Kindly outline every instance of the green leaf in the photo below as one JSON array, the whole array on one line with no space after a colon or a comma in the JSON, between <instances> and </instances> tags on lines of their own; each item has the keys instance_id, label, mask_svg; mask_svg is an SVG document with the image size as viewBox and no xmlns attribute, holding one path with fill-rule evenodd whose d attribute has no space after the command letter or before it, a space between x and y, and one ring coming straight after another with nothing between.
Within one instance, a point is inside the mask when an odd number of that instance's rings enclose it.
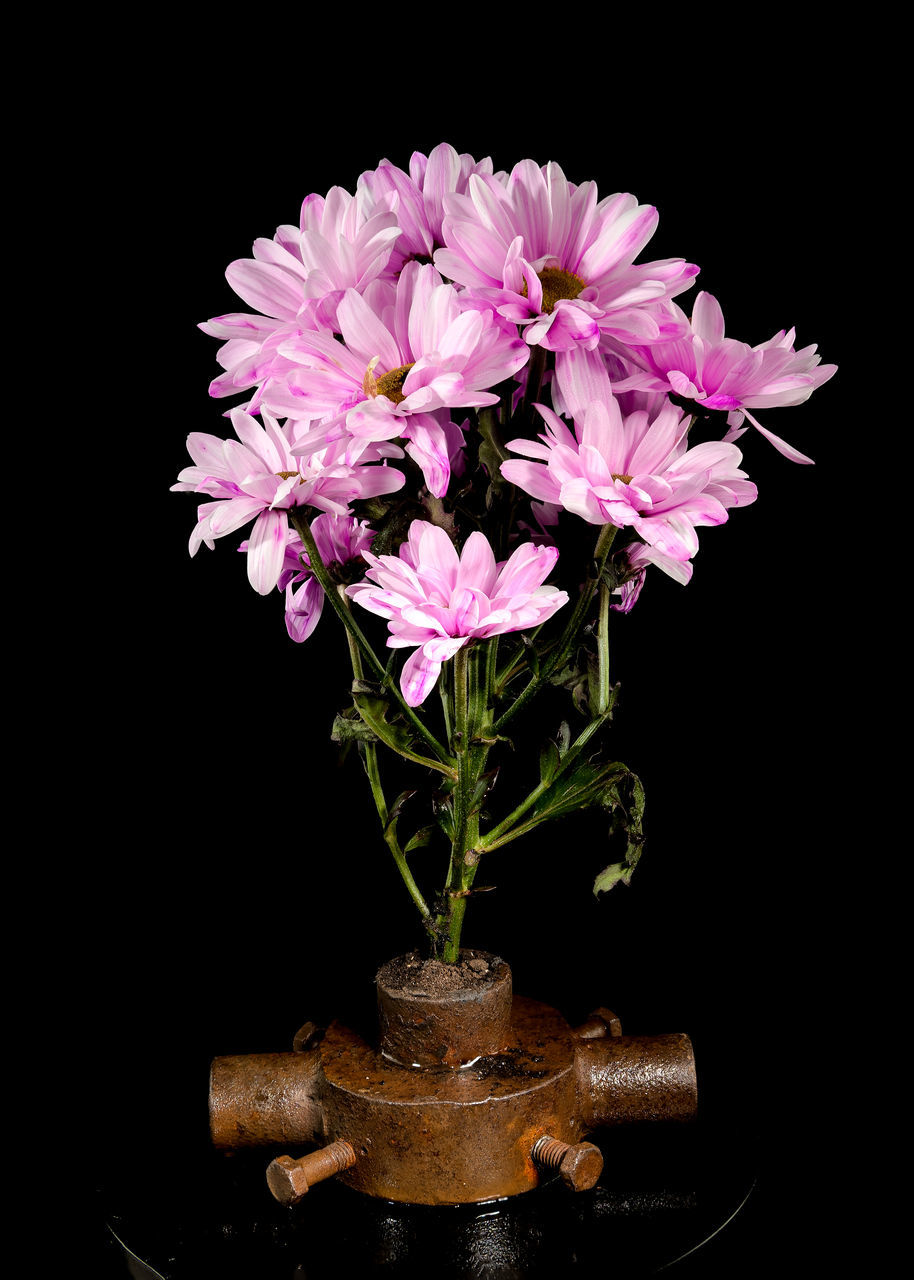
<instances>
[{"instance_id":1,"label":"green leaf","mask_svg":"<svg viewBox=\"0 0 914 1280\"><path fill-rule=\"evenodd\" d=\"M595 805L611 809L617 802L617 781L631 772L621 762L601 763L596 755L563 774L539 796L529 812L525 825L532 820L540 822ZM556 747L556 763L558 759L558 751Z\"/></svg>"},{"instance_id":2,"label":"green leaf","mask_svg":"<svg viewBox=\"0 0 914 1280\"><path fill-rule=\"evenodd\" d=\"M620 882L626 885L630 883L633 868L624 863L617 863L607 867L596 877L593 887L594 894L598 895L602 892L607 892Z\"/></svg>"},{"instance_id":3,"label":"green leaf","mask_svg":"<svg viewBox=\"0 0 914 1280\"><path fill-rule=\"evenodd\" d=\"M540 779L541 783L550 783L554 777L559 766L561 755L558 745L553 740L547 740L541 750L539 760Z\"/></svg>"},{"instance_id":4,"label":"green leaf","mask_svg":"<svg viewBox=\"0 0 914 1280\"><path fill-rule=\"evenodd\" d=\"M335 717L331 731L331 740L339 744L354 741L378 742L377 736L366 724L353 708L342 712Z\"/></svg>"},{"instance_id":5,"label":"green leaf","mask_svg":"<svg viewBox=\"0 0 914 1280\"><path fill-rule=\"evenodd\" d=\"M626 777L620 780L616 788L616 804L611 808L609 840L624 838L626 842L623 861L607 867L596 877L593 888L595 895L608 891L620 882L628 885L635 866L640 858L644 841L642 827L645 802L643 787L638 776L628 771Z\"/></svg>"},{"instance_id":6,"label":"green leaf","mask_svg":"<svg viewBox=\"0 0 914 1280\"><path fill-rule=\"evenodd\" d=\"M456 832L456 824L453 811L453 804L450 796L438 791L432 798L433 813L439 826L447 838L449 842L453 842Z\"/></svg>"},{"instance_id":7,"label":"green leaf","mask_svg":"<svg viewBox=\"0 0 914 1280\"><path fill-rule=\"evenodd\" d=\"M434 824L420 828L404 847L404 853L409 853L417 849L428 846L436 830Z\"/></svg>"},{"instance_id":8,"label":"green leaf","mask_svg":"<svg viewBox=\"0 0 914 1280\"><path fill-rule=\"evenodd\" d=\"M478 459L486 471L489 481L489 490L487 496L487 507L499 497L507 483L500 472L501 464L511 456L505 448L500 438L499 426L496 413L483 411L478 414Z\"/></svg>"}]
</instances>

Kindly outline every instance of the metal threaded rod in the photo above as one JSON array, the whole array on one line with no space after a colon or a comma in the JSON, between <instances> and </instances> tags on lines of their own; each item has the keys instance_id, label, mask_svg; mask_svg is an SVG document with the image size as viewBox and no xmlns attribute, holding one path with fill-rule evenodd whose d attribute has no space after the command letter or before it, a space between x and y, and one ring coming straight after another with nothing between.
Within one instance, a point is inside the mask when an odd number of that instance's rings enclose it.
<instances>
[{"instance_id":1,"label":"metal threaded rod","mask_svg":"<svg viewBox=\"0 0 914 1280\"><path fill-rule=\"evenodd\" d=\"M543 1135L535 1144L532 1155L535 1162L550 1168L558 1168L566 1152L570 1149L570 1145L560 1140Z\"/></svg>"},{"instance_id":2,"label":"metal threaded rod","mask_svg":"<svg viewBox=\"0 0 914 1280\"><path fill-rule=\"evenodd\" d=\"M292 1205L298 1203L313 1185L339 1173L355 1164L357 1158L351 1144L347 1140L341 1139L296 1160L286 1155L275 1158L268 1167L266 1175L268 1187L275 1198L283 1204Z\"/></svg>"}]
</instances>

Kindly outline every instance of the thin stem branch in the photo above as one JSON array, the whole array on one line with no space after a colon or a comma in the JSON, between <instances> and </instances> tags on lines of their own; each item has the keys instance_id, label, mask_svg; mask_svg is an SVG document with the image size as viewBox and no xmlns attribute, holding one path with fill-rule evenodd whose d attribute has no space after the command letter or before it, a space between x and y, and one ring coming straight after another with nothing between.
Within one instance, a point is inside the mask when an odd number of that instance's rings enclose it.
<instances>
[{"instance_id":1,"label":"thin stem branch","mask_svg":"<svg viewBox=\"0 0 914 1280\"><path fill-rule=\"evenodd\" d=\"M381 824L384 839L390 849L397 867L408 891L421 916L428 920L431 916L431 912L413 876L396 835L395 824L390 824L388 807L381 782L377 756L377 748L375 742L362 742L361 746L366 772ZM347 635L354 679L363 680L363 669L360 648L347 628ZM345 595L344 589L340 584L336 591L348 611L348 599Z\"/></svg>"},{"instance_id":2,"label":"thin stem branch","mask_svg":"<svg viewBox=\"0 0 914 1280\"><path fill-rule=\"evenodd\" d=\"M323 562L313 536L309 523L300 510L293 510L289 513L293 524L300 536L307 552L311 570L323 589L326 597L342 622L349 635L357 643L373 674L381 684L387 688L397 702L401 711L411 726L442 761L450 763L448 752L406 702L396 684L376 655L372 647L358 625L349 608L335 589L338 584L334 582Z\"/></svg>"},{"instance_id":3,"label":"thin stem branch","mask_svg":"<svg viewBox=\"0 0 914 1280\"><path fill-rule=\"evenodd\" d=\"M598 662L598 684L596 710L601 715L605 713L609 704L610 694L608 631L609 625L611 588L601 576L599 591L599 616L597 636Z\"/></svg>"},{"instance_id":4,"label":"thin stem branch","mask_svg":"<svg viewBox=\"0 0 914 1280\"><path fill-rule=\"evenodd\" d=\"M613 689L610 693L606 710L589 723L565 753L551 777L545 781L541 781L515 809L511 814L479 840L475 850L480 854L491 851L515 839L537 825L543 819L537 818L519 827L514 825L559 778L571 767L587 744L610 717L617 692Z\"/></svg>"},{"instance_id":5,"label":"thin stem branch","mask_svg":"<svg viewBox=\"0 0 914 1280\"><path fill-rule=\"evenodd\" d=\"M608 523L602 526L594 552L594 573L579 596L565 629L553 653L541 666L539 673L533 676L514 702L493 725L493 733L500 733L504 727L526 704L547 681L566 659L572 648L602 576L612 543L616 534L616 526Z\"/></svg>"}]
</instances>

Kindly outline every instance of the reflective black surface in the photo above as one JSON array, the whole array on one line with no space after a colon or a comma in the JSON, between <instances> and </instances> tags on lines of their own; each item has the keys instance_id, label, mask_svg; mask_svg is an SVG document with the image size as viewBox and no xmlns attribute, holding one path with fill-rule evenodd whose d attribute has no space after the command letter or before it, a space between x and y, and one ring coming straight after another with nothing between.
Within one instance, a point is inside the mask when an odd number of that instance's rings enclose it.
<instances>
[{"instance_id":1,"label":"reflective black surface","mask_svg":"<svg viewBox=\"0 0 914 1280\"><path fill-rule=\"evenodd\" d=\"M607 1132L597 1136L605 1157L604 1175L593 1192L572 1194L555 1177L532 1193L485 1205L450 1208L393 1205L371 1199L333 1182L319 1185L293 1210L271 1200L263 1176L270 1152L249 1152L226 1156L199 1149L169 1166L146 1162L140 1176L109 1175L101 1192L108 1229L119 1243L123 1275L179 1280L314 1280L350 1274L414 1278L506 1280L585 1274L623 1278L659 1274L667 1268L692 1269L706 1242L729 1230L751 1198L756 1177L755 1148L743 1132L707 1122L687 1126Z\"/></svg>"}]
</instances>

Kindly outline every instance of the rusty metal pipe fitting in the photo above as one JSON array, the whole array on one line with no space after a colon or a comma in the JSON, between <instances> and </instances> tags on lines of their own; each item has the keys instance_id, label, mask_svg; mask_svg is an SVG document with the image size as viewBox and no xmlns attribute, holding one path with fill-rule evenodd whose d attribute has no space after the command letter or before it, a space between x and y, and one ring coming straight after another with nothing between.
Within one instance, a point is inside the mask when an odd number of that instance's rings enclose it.
<instances>
[{"instance_id":1,"label":"rusty metal pipe fitting","mask_svg":"<svg viewBox=\"0 0 914 1280\"><path fill-rule=\"evenodd\" d=\"M453 990L437 989L432 979L456 974L455 966L421 964L418 957L399 957L382 967L376 978L382 1055L403 1066L423 1067L440 1066L458 1067L484 1056L499 1053L511 1043L512 980L510 967L498 957L468 949L460 952L461 968L470 982Z\"/></svg>"},{"instance_id":2,"label":"rusty metal pipe fitting","mask_svg":"<svg viewBox=\"0 0 914 1280\"><path fill-rule=\"evenodd\" d=\"M324 1116L319 1101L321 1078L319 1055L312 1051L226 1056L213 1060L210 1076L210 1127L213 1144L222 1150L277 1144L302 1145L321 1139Z\"/></svg>"},{"instance_id":3,"label":"rusty metal pipe fitting","mask_svg":"<svg viewBox=\"0 0 914 1280\"><path fill-rule=\"evenodd\" d=\"M296 1204L315 1181L333 1176L365 1194L403 1203L451 1205L486 1202L530 1190L541 1183L543 1168L556 1168L572 1190L595 1186L603 1164L599 1148L582 1139L596 1129L625 1123L692 1119L696 1110L697 1094L692 1046L685 1035L626 1037L615 1014L601 1007L574 1031L556 1009L512 994L510 969L500 958L466 951L468 984L449 991L455 972L443 974L407 956L384 967L377 977L381 1042L374 1046L337 1022L324 1031L308 1022L295 1037L296 1052L223 1057L212 1064L210 1105L213 1142L219 1148L321 1144L322 1149L298 1159L283 1154L270 1164L267 1185L281 1203Z\"/></svg>"},{"instance_id":4,"label":"rusty metal pipe fitting","mask_svg":"<svg viewBox=\"0 0 914 1280\"><path fill-rule=\"evenodd\" d=\"M587 1131L614 1125L641 1122L692 1120L697 1111L697 1084L693 1049L689 1038L684 1033L653 1036L616 1036L580 1041L575 1050L575 1065L581 1119Z\"/></svg>"}]
</instances>

